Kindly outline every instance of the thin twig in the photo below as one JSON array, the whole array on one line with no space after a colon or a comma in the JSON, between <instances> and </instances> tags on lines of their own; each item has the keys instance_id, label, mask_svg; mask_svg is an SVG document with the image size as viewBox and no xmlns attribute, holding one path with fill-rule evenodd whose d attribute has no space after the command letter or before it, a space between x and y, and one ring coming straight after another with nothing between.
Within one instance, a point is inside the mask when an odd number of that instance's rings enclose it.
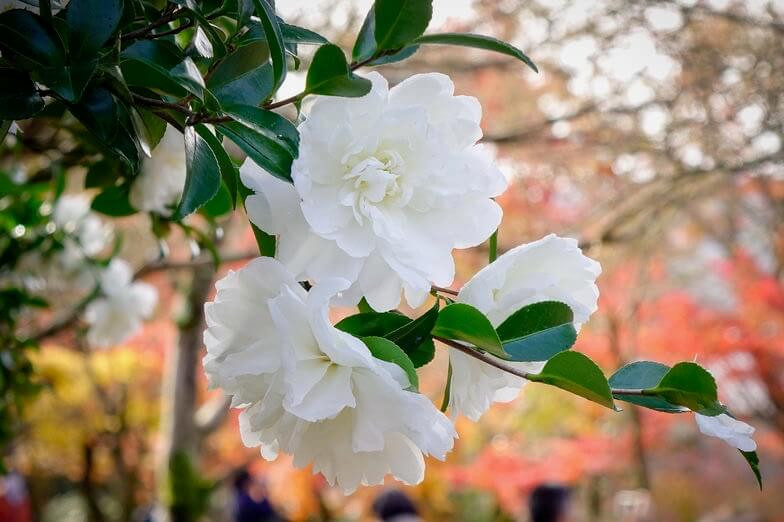
<instances>
[{"instance_id":1,"label":"thin twig","mask_svg":"<svg viewBox=\"0 0 784 522\"><path fill-rule=\"evenodd\" d=\"M142 96L134 93L132 93L133 99L140 104L152 107L177 111L189 117L194 117L195 113L180 105Z\"/></svg>"},{"instance_id":2,"label":"thin twig","mask_svg":"<svg viewBox=\"0 0 784 522\"><path fill-rule=\"evenodd\" d=\"M430 287L434 291L454 296L457 296L459 292L455 290L434 285Z\"/></svg>"},{"instance_id":3,"label":"thin twig","mask_svg":"<svg viewBox=\"0 0 784 522\"><path fill-rule=\"evenodd\" d=\"M186 8L180 8L163 15L160 19L144 27L127 33L121 36L121 40L125 41L145 38L147 35L155 29L172 21L185 12Z\"/></svg>"}]
</instances>

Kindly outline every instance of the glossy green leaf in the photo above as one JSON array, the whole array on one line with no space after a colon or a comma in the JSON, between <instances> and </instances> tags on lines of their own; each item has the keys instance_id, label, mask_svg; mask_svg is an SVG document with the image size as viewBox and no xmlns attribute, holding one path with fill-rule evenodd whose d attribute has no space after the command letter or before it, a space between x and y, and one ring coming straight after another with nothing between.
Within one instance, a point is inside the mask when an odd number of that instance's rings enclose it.
<instances>
[{"instance_id":1,"label":"glossy green leaf","mask_svg":"<svg viewBox=\"0 0 784 522\"><path fill-rule=\"evenodd\" d=\"M285 42L293 42L299 44L305 44L320 45L330 43L327 39L321 35L308 29L294 25L284 23L279 21L279 24L283 38Z\"/></svg>"},{"instance_id":2,"label":"glossy green leaf","mask_svg":"<svg viewBox=\"0 0 784 522\"><path fill-rule=\"evenodd\" d=\"M167 123L163 120L149 111L144 109L137 109L139 115L145 127L149 144L152 149L154 149L162 139L167 127Z\"/></svg>"},{"instance_id":3,"label":"glossy green leaf","mask_svg":"<svg viewBox=\"0 0 784 522\"><path fill-rule=\"evenodd\" d=\"M112 186L107 188L97 195L93 200L91 206L93 210L109 216L116 217L131 215L137 212L132 206L129 201L129 185L122 186Z\"/></svg>"},{"instance_id":4,"label":"glossy green leaf","mask_svg":"<svg viewBox=\"0 0 784 522\"><path fill-rule=\"evenodd\" d=\"M16 9L0 13L0 49L6 57L12 57L19 60L25 68L29 70L33 68L60 65L65 66L65 50L58 34L50 27L42 22L40 18L28 11Z\"/></svg>"},{"instance_id":5,"label":"glossy green leaf","mask_svg":"<svg viewBox=\"0 0 784 522\"><path fill-rule=\"evenodd\" d=\"M215 156L219 166L220 176L231 202L231 208L236 208L236 203L238 195L239 177L239 173L237 168L225 150L219 138L210 132L206 132L200 129L200 135L208 144Z\"/></svg>"},{"instance_id":6,"label":"glossy green leaf","mask_svg":"<svg viewBox=\"0 0 784 522\"><path fill-rule=\"evenodd\" d=\"M352 59L357 62L365 60L373 56L376 51L376 43L374 34L375 24L375 8L371 7L366 16L352 50Z\"/></svg>"},{"instance_id":7,"label":"glossy green leaf","mask_svg":"<svg viewBox=\"0 0 784 522\"><path fill-rule=\"evenodd\" d=\"M762 478L761 473L759 467L759 458L756 451L747 452L739 450L742 455L749 465L759 485L760 489L762 489Z\"/></svg>"},{"instance_id":8,"label":"glossy green leaf","mask_svg":"<svg viewBox=\"0 0 784 522\"><path fill-rule=\"evenodd\" d=\"M331 44L320 46L314 56L307 75L305 91L310 94L315 94L350 97L358 97L367 94L372 89L372 84L369 80L353 75L342 51L338 46Z\"/></svg>"},{"instance_id":9,"label":"glossy green leaf","mask_svg":"<svg viewBox=\"0 0 784 522\"><path fill-rule=\"evenodd\" d=\"M44 101L28 74L18 70L7 68L0 68L0 104L0 119L13 120L29 118L44 108Z\"/></svg>"},{"instance_id":10,"label":"glossy green leaf","mask_svg":"<svg viewBox=\"0 0 784 522\"><path fill-rule=\"evenodd\" d=\"M85 60L66 66L59 66L45 67L32 71L32 76L36 81L45 85L68 102L76 102L81 98L96 69L98 61L94 60Z\"/></svg>"},{"instance_id":11,"label":"glossy green leaf","mask_svg":"<svg viewBox=\"0 0 784 522\"><path fill-rule=\"evenodd\" d=\"M81 57L90 58L96 55L101 48L116 32L123 12L123 0L70 0L65 13L69 37L68 51L72 60Z\"/></svg>"},{"instance_id":12,"label":"glossy green leaf","mask_svg":"<svg viewBox=\"0 0 784 522\"><path fill-rule=\"evenodd\" d=\"M613 389L642 390L655 387L666 373L670 370L669 366L654 361L636 361L621 368L610 377L609 382ZM615 398L665 413L678 413L689 411L688 409L668 402L662 398L654 395L650 396L642 396L623 394L615 394Z\"/></svg>"},{"instance_id":13,"label":"glossy green leaf","mask_svg":"<svg viewBox=\"0 0 784 522\"><path fill-rule=\"evenodd\" d=\"M401 348L393 342L385 338L376 336L370 336L361 338L374 357L397 365L404 371L408 378L410 384L413 389L418 389L418 378L415 367L411 360Z\"/></svg>"},{"instance_id":14,"label":"glossy green leaf","mask_svg":"<svg viewBox=\"0 0 784 522\"><path fill-rule=\"evenodd\" d=\"M439 314L439 305L437 301L429 310L417 318L401 326L383 336L394 342L403 349L412 361L415 367L420 367L430 362L433 358L435 354L435 347L431 335Z\"/></svg>"},{"instance_id":15,"label":"glossy green leaf","mask_svg":"<svg viewBox=\"0 0 784 522\"><path fill-rule=\"evenodd\" d=\"M219 123L218 129L248 155L253 161L273 175L283 180L291 182L291 166L293 159L290 149L278 139L271 139L267 135L260 133L240 122Z\"/></svg>"},{"instance_id":16,"label":"glossy green leaf","mask_svg":"<svg viewBox=\"0 0 784 522\"><path fill-rule=\"evenodd\" d=\"M497 329L498 334L509 360L524 362L548 360L554 355L570 348L576 340L577 334L573 324L573 313L569 306L563 303L550 301L531 304L522 308L505 320Z\"/></svg>"},{"instance_id":17,"label":"glossy green leaf","mask_svg":"<svg viewBox=\"0 0 784 522\"><path fill-rule=\"evenodd\" d=\"M717 400L717 388L715 380L709 372L697 364L690 362L680 362L667 371L657 385L649 390L672 404L683 406L692 410L711 415L719 414L723 409Z\"/></svg>"},{"instance_id":18,"label":"glossy green leaf","mask_svg":"<svg viewBox=\"0 0 784 522\"><path fill-rule=\"evenodd\" d=\"M212 90L220 86L225 85L245 75L266 63L269 57L269 50L265 41L257 40L238 48L219 63L212 73L207 81L207 86Z\"/></svg>"},{"instance_id":19,"label":"glossy green leaf","mask_svg":"<svg viewBox=\"0 0 784 522\"><path fill-rule=\"evenodd\" d=\"M206 39L208 48L202 48L201 55L207 58L220 58L226 55L226 48L222 38L222 32L211 24L210 20L205 17L201 10L200 3L195 0L185 0L185 3L188 8L190 15L195 18L197 25L197 29L195 37L200 34L200 38Z\"/></svg>"},{"instance_id":20,"label":"glossy green leaf","mask_svg":"<svg viewBox=\"0 0 784 522\"><path fill-rule=\"evenodd\" d=\"M180 219L190 214L213 198L220 188L220 166L209 141L204 137L211 132L207 127L201 124L186 127L184 135L187 174L182 196L174 216L175 219Z\"/></svg>"},{"instance_id":21,"label":"glossy green leaf","mask_svg":"<svg viewBox=\"0 0 784 522\"><path fill-rule=\"evenodd\" d=\"M256 14L260 19L269 48L273 72L273 93L280 86L285 78L287 66L286 65L286 55L282 33L273 9L266 0L253 0L256 10Z\"/></svg>"},{"instance_id":22,"label":"glossy green leaf","mask_svg":"<svg viewBox=\"0 0 784 522\"><path fill-rule=\"evenodd\" d=\"M609 384L602 371L590 358L579 352L565 351L556 355L547 362L540 373L529 376L529 380L551 385L570 392L612 409L615 408Z\"/></svg>"},{"instance_id":23,"label":"glossy green leaf","mask_svg":"<svg viewBox=\"0 0 784 522\"><path fill-rule=\"evenodd\" d=\"M423 34L429 23L432 16L432 0L376 0L374 12L375 21L374 34L377 49L381 51L399 49Z\"/></svg>"},{"instance_id":24,"label":"glossy green leaf","mask_svg":"<svg viewBox=\"0 0 784 522\"><path fill-rule=\"evenodd\" d=\"M211 218L223 216L231 211L236 200L232 201L231 196L227 188L224 183L221 183L218 191L214 197L212 198L200 209L202 213Z\"/></svg>"},{"instance_id":25,"label":"glossy green leaf","mask_svg":"<svg viewBox=\"0 0 784 522\"><path fill-rule=\"evenodd\" d=\"M243 105L229 105L221 110L256 132L278 143L286 148L293 157L297 157L299 146L299 134L296 128L289 120L274 112L256 107Z\"/></svg>"},{"instance_id":26,"label":"glossy green leaf","mask_svg":"<svg viewBox=\"0 0 784 522\"><path fill-rule=\"evenodd\" d=\"M391 332L411 322L410 318L397 312L386 312L380 313L371 311L352 315L345 318L338 322L335 326L339 329L358 337L375 336L384 337Z\"/></svg>"},{"instance_id":27,"label":"glossy green leaf","mask_svg":"<svg viewBox=\"0 0 784 522\"><path fill-rule=\"evenodd\" d=\"M201 74L191 58L183 56L180 50L171 42L160 40L144 40L135 43L123 51L121 58L121 68L125 79L128 85L142 87L154 90L163 94L169 94L179 97L183 97L189 93L193 94L199 98L203 98L205 85Z\"/></svg>"},{"instance_id":28,"label":"glossy green leaf","mask_svg":"<svg viewBox=\"0 0 784 522\"><path fill-rule=\"evenodd\" d=\"M488 36L466 33L441 33L439 34L431 34L420 36L412 41L413 44L437 44L468 47L492 51L513 57L523 62L533 70L538 72L538 69L534 62L519 49L507 43L492 37Z\"/></svg>"},{"instance_id":29,"label":"glossy green leaf","mask_svg":"<svg viewBox=\"0 0 784 522\"><path fill-rule=\"evenodd\" d=\"M473 306L462 303L452 303L441 310L431 335L448 339L467 342L481 349L499 357L506 358L507 356L503 349L501 342L495 329L485 315Z\"/></svg>"},{"instance_id":30,"label":"glossy green leaf","mask_svg":"<svg viewBox=\"0 0 784 522\"><path fill-rule=\"evenodd\" d=\"M222 106L233 105L237 105L258 106L272 94L274 80L272 66L269 62L239 76L226 84L210 87L211 92L220 102Z\"/></svg>"},{"instance_id":31,"label":"glossy green leaf","mask_svg":"<svg viewBox=\"0 0 784 522\"><path fill-rule=\"evenodd\" d=\"M85 177L84 188L101 188L110 187L115 185L120 175L119 169L116 163L107 159L103 159L90 166Z\"/></svg>"},{"instance_id":32,"label":"glossy green leaf","mask_svg":"<svg viewBox=\"0 0 784 522\"><path fill-rule=\"evenodd\" d=\"M91 133L101 145L120 158L135 173L140 163L140 153L129 111L124 104L103 87L92 86L86 90L79 103L68 106L71 112Z\"/></svg>"}]
</instances>

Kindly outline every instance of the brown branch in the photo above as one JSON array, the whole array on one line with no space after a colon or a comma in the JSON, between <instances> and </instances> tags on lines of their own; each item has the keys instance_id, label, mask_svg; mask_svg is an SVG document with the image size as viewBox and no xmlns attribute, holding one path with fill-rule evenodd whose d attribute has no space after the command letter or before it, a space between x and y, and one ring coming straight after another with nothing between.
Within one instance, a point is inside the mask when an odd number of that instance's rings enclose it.
<instances>
[{"instance_id":1,"label":"brown branch","mask_svg":"<svg viewBox=\"0 0 784 522\"><path fill-rule=\"evenodd\" d=\"M122 41L127 41L146 38L148 34L152 32L153 30L170 22L177 18L187 10L184 8L180 8L163 15L160 19L142 28L124 34L121 38Z\"/></svg>"}]
</instances>

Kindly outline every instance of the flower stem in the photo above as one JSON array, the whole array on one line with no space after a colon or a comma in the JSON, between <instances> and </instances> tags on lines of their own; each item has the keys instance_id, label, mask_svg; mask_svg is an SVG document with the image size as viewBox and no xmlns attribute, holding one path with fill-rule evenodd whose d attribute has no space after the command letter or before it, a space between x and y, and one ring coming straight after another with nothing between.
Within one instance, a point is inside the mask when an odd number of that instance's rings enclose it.
<instances>
[{"instance_id":1,"label":"flower stem","mask_svg":"<svg viewBox=\"0 0 784 522\"><path fill-rule=\"evenodd\" d=\"M498 244L497 246L498 238L498 229L496 229L489 239L488 245L489 249L489 263L494 262L497 258L497 254Z\"/></svg>"}]
</instances>

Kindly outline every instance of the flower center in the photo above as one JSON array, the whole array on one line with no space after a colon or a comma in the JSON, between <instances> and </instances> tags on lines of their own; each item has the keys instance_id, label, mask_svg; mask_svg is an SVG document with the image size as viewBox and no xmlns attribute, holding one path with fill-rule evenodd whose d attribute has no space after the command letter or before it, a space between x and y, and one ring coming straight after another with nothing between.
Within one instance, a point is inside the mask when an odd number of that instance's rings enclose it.
<instances>
[{"instance_id":1,"label":"flower center","mask_svg":"<svg viewBox=\"0 0 784 522\"><path fill-rule=\"evenodd\" d=\"M364 217L368 217L372 207L384 204L404 205L410 197L410 191L406 190L401 182L401 178L405 167L405 161L398 152L391 150L382 150L371 156L362 159L349 168L343 176L344 184L341 191L340 198L342 204L352 207L355 218L361 225L364 221Z\"/></svg>"}]
</instances>

